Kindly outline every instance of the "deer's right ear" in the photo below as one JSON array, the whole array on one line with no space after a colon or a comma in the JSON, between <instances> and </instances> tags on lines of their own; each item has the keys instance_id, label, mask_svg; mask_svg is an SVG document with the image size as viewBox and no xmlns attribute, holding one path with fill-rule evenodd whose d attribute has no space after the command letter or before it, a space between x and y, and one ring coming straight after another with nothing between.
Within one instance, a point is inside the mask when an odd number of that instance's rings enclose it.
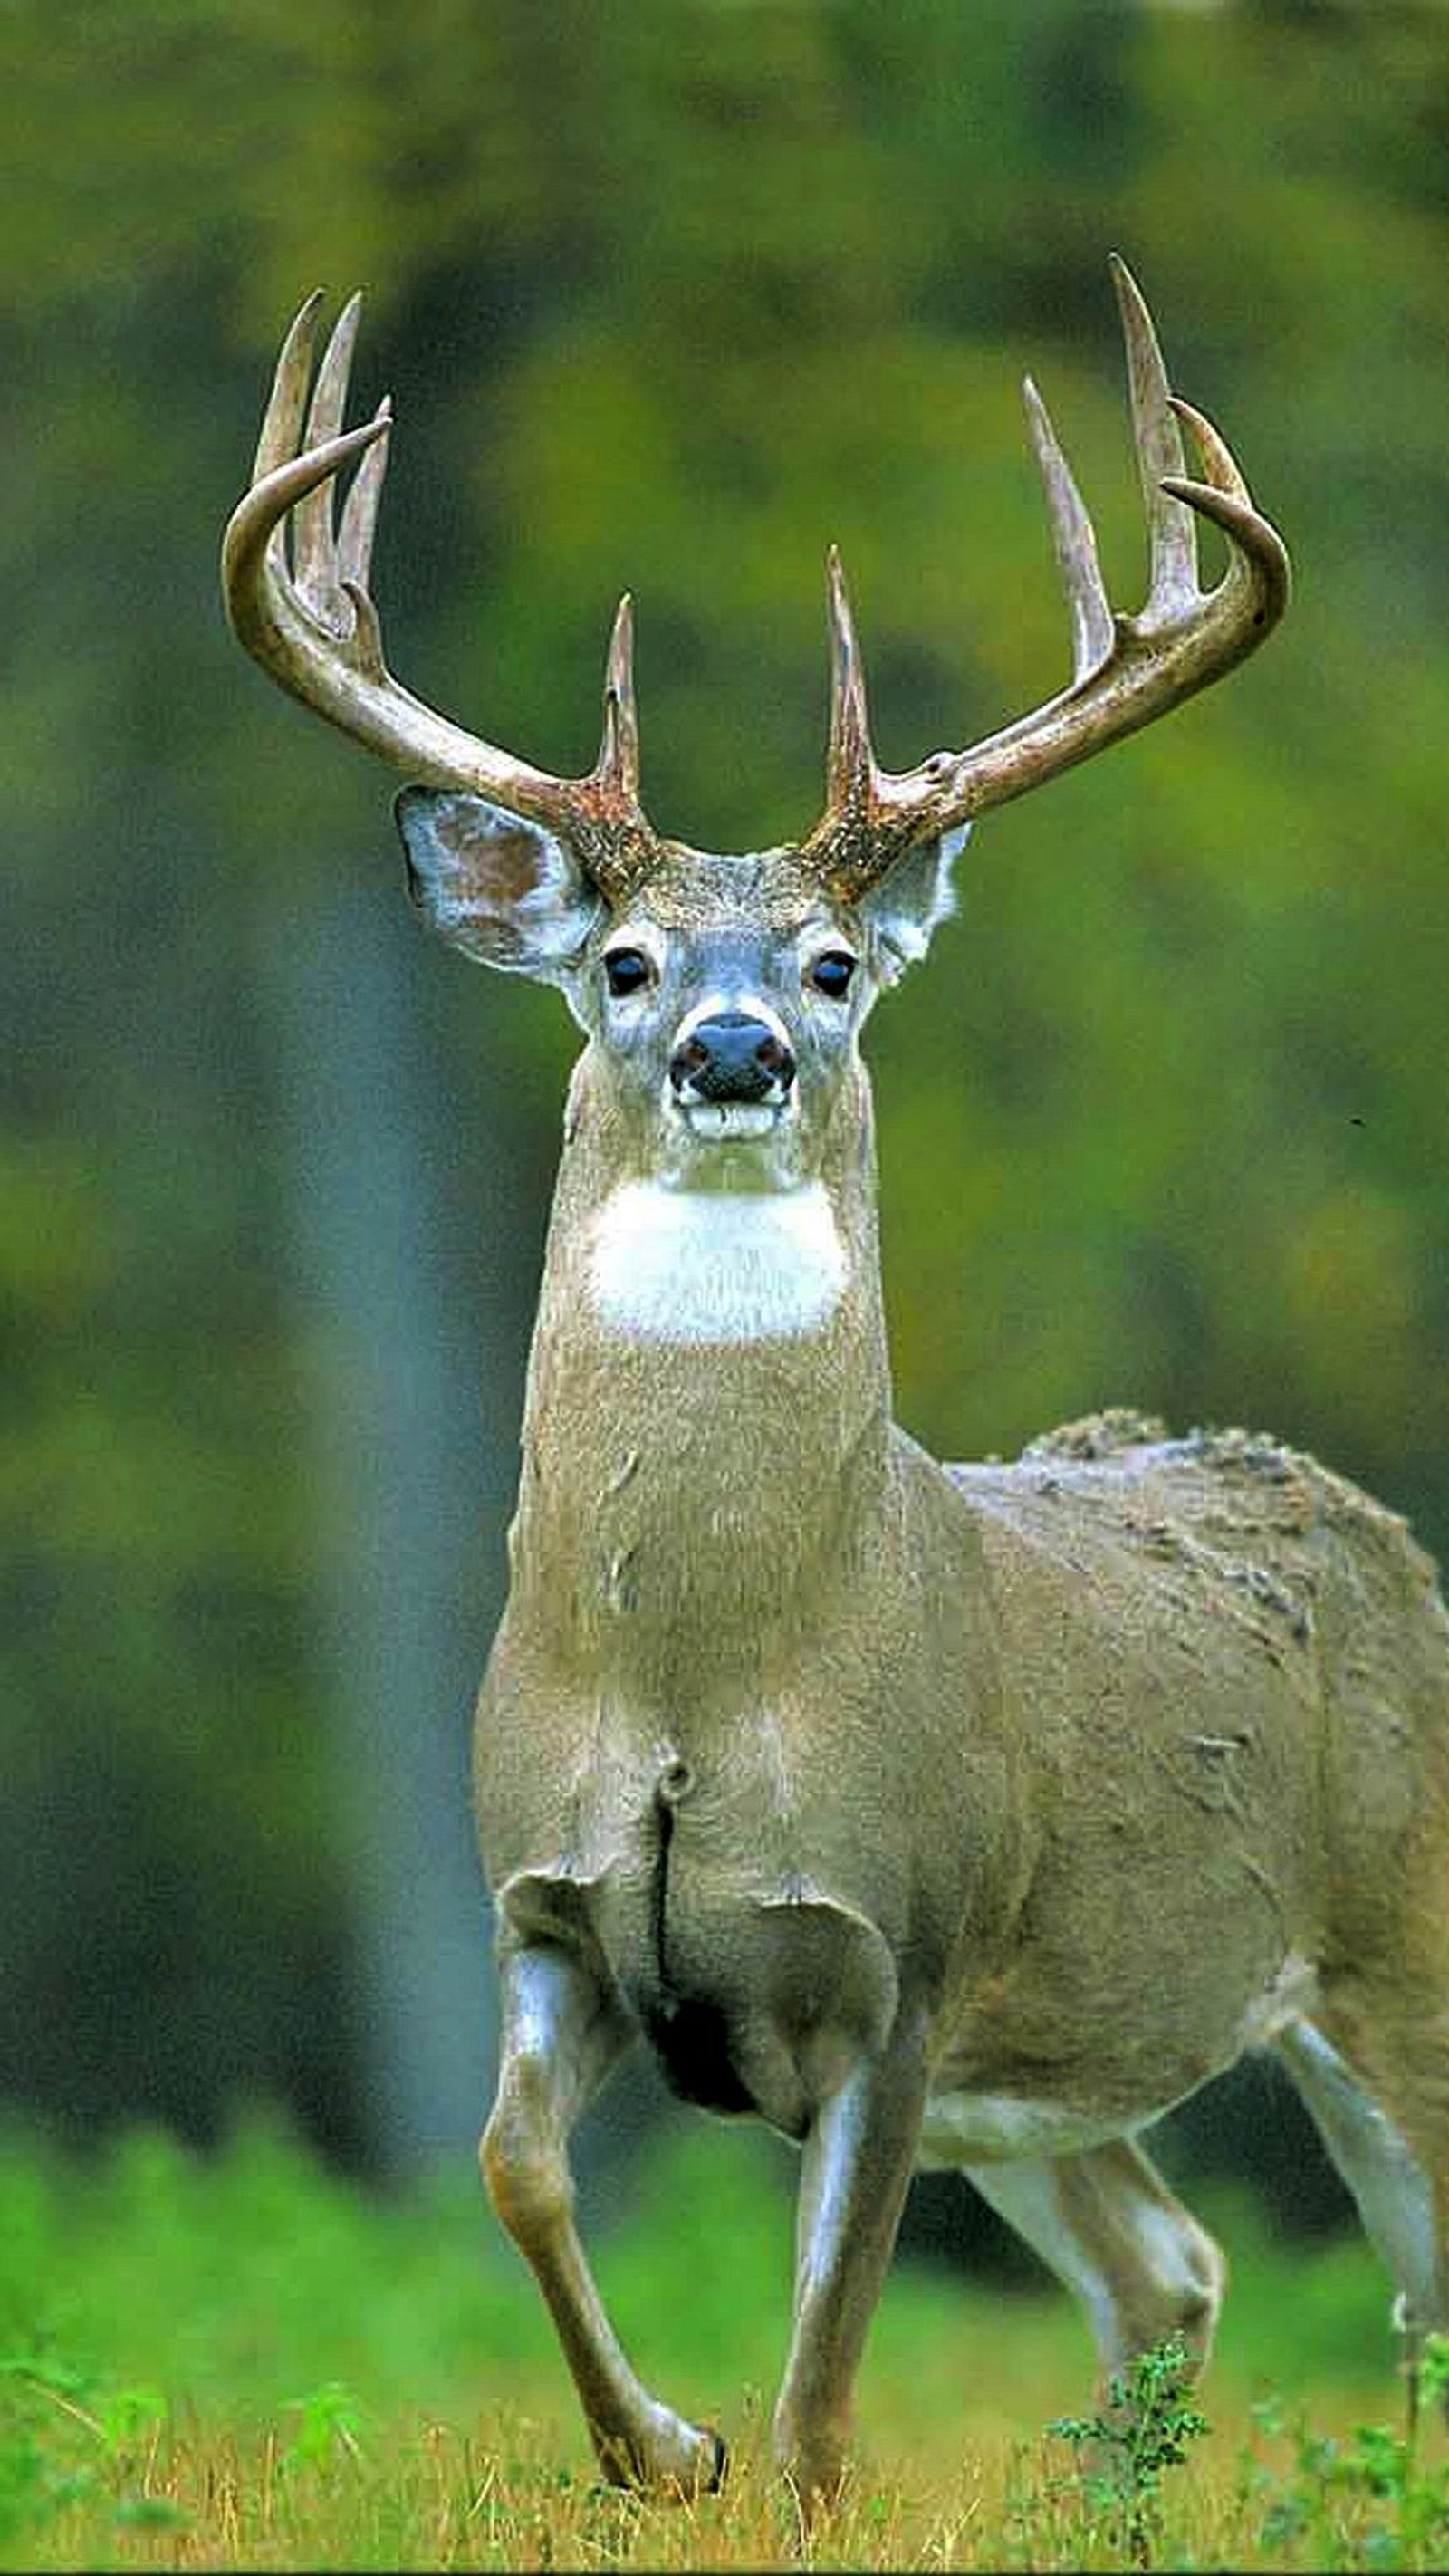
<instances>
[{"instance_id":1,"label":"deer's right ear","mask_svg":"<svg viewBox=\"0 0 1449 2576\"><path fill-rule=\"evenodd\" d=\"M430 926L471 956L496 968L556 983L584 945L603 908L601 898L564 842L546 829L468 793L409 786L396 799L395 812L404 847L411 901Z\"/></svg>"}]
</instances>

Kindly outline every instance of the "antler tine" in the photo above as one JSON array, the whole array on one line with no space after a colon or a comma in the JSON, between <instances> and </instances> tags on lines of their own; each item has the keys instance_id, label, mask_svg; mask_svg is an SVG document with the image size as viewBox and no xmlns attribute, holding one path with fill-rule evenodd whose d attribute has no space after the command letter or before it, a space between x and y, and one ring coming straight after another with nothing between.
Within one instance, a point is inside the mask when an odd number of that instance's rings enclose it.
<instances>
[{"instance_id":1,"label":"antler tine","mask_svg":"<svg viewBox=\"0 0 1449 2576\"><path fill-rule=\"evenodd\" d=\"M437 713L398 684L387 671L378 619L366 587L384 475L391 411L385 402L370 423L349 432L341 428L360 305L354 296L338 319L312 383L321 295L311 296L285 337L261 434L251 487L233 512L223 543L223 587L228 616L240 642L281 687L391 763L429 786L461 788L559 832L611 902L657 864L658 845L638 800L637 722L630 671L628 606L622 606L611 648L605 758L584 778L562 779L516 759ZM359 466L334 537L332 488L345 467ZM291 518L295 570L288 570L285 531Z\"/></svg>"},{"instance_id":2,"label":"antler tine","mask_svg":"<svg viewBox=\"0 0 1449 2576\"><path fill-rule=\"evenodd\" d=\"M1046 408L1030 375L1023 384L1030 430L1044 484L1051 519L1055 555L1068 600L1073 642L1074 682L1083 680L1109 657L1115 641L1115 627L1099 565L1094 529Z\"/></svg>"},{"instance_id":3,"label":"antler tine","mask_svg":"<svg viewBox=\"0 0 1449 2576\"><path fill-rule=\"evenodd\" d=\"M291 517L293 576L301 597L324 621L346 627L348 620L339 585L339 566L333 519L334 481L330 478L314 487L294 508ZM302 444L313 452L341 433L349 380L363 297L356 292L345 306L330 335L316 375Z\"/></svg>"},{"instance_id":4,"label":"antler tine","mask_svg":"<svg viewBox=\"0 0 1449 2576\"><path fill-rule=\"evenodd\" d=\"M323 290L317 289L303 302L284 337L258 439L251 477L253 486L268 476L278 465L290 461L297 454L310 386L318 322L325 298Z\"/></svg>"},{"instance_id":5,"label":"antler tine","mask_svg":"<svg viewBox=\"0 0 1449 2576\"><path fill-rule=\"evenodd\" d=\"M1141 629L1170 622L1198 599L1196 536L1192 513L1163 486L1185 474L1185 459L1157 334L1143 296L1125 262L1114 252L1108 259L1118 300L1128 364L1129 389L1140 482L1151 536L1149 594L1137 621Z\"/></svg>"},{"instance_id":6,"label":"antler tine","mask_svg":"<svg viewBox=\"0 0 1449 2576\"><path fill-rule=\"evenodd\" d=\"M1279 620L1291 598L1291 568L1285 545L1274 526L1250 502L1214 485L1174 477L1167 488L1200 517L1213 521L1229 540L1232 551L1224 578L1206 599L1223 607L1225 613L1234 600L1242 603L1241 613L1253 631L1242 641L1234 659L1244 658ZM1211 670L1191 684L1199 687L1219 673Z\"/></svg>"},{"instance_id":7,"label":"antler tine","mask_svg":"<svg viewBox=\"0 0 1449 2576\"><path fill-rule=\"evenodd\" d=\"M1237 459L1211 421L1183 398L1171 396L1172 410L1191 434L1207 480L1170 476L1164 486L1177 501L1216 524L1229 541L1229 563L1214 598L1235 595L1246 600L1250 618L1266 633L1286 609L1291 592L1291 570L1285 546L1272 524L1257 510Z\"/></svg>"},{"instance_id":8,"label":"antler tine","mask_svg":"<svg viewBox=\"0 0 1449 2576\"><path fill-rule=\"evenodd\" d=\"M614 621L606 663L603 724L599 756L593 772L577 788L589 806L590 836L587 864L596 885L616 910L626 903L658 863L660 853L655 838L643 820L639 799L639 730L633 671L633 604L627 591L621 598Z\"/></svg>"},{"instance_id":9,"label":"antler tine","mask_svg":"<svg viewBox=\"0 0 1449 2576\"><path fill-rule=\"evenodd\" d=\"M827 559L829 629L831 652L831 710L827 770L827 794L830 807L842 815L869 802L870 783L875 773L863 662L839 549L832 544Z\"/></svg>"},{"instance_id":10,"label":"antler tine","mask_svg":"<svg viewBox=\"0 0 1449 2576\"><path fill-rule=\"evenodd\" d=\"M381 434L365 450L345 500L336 550L340 585L356 600L356 594L367 590L379 509L386 475L390 440L390 405Z\"/></svg>"},{"instance_id":11,"label":"antler tine","mask_svg":"<svg viewBox=\"0 0 1449 2576\"><path fill-rule=\"evenodd\" d=\"M865 753L865 789L853 812L845 811L834 727L826 809L800 854L841 898L852 901L887 874L906 850L1034 787L1150 721L1223 675L1263 641L1288 605L1290 579L1287 553L1273 525L1256 509L1233 455L1212 425L1169 391L1151 315L1125 265L1113 258L1130 382L1134 440L1149 524L1151 562L1147 599L1135 617L1112 611L1101 576L1091 523L1047 413L1029 379L1026 390L1029 426L1043 477L1072 628L1074 677L1062 692L961 753L936 753L907 773L883 773ZM1229 540L1229 568L1212 591L1199 587L1195 521L1212 520ZM1199 452L1204 481L1187 476L1179 424L1186 426ZM855 653L853 630L836 619L837 668L848 667ZM838 678L837 703L847 704Z\"/></svg>"},{"instance_id":12,"label":"antler tine","mask_svg":"<svg viewBox=\"0 0 1449 2576\"><path fill-rule=\"evenodd\" d=\"M606 665L603 735L594 779L623 802L631 804L638 798L640 774L638 721L633 672L633 613L631 593L622 595L614 621Z\"/></svg>"},{"instance_id":13,"label":"antler tine","mask_svg":"<svg viewBox=\"0 0 1449 2576\"><path fill-rule=\"evenodd\" d=\"M251 477L253 486L265 480L276 468L296 458L312 374L316 335L325 295L318 288L303 302L284 337L259 435ZM286 549L284 521L276 522L269 540L269 558L279 574L285 579Z\"/></svg>"},{"instance_id":14,"label":"antler tine","mask_svg":"<svg viewBox=\"0 0 1449 2576\"><path fill-rule=\"evenodd\" d=\"M885 823L881 798L892 782L877 766L872 748L864 668L839 549L832 543L827 555L827 609L831 662L831 698L825 811L801 856L848 900L854 900L880 871L880 854Z\"/></svg>"},{"instance_id":15,"label":"antler tine","mask_svg":"<svg viewBox=\"0 0 1449 2576\"><path fill-rule=\"evenodd\" d=\"M1190 432L1203 464L1208 483L1216 489L1231 494L1251 507L1251 497L1246 480L1231 450L1209 419L1181 396L1169 395L1170 406L1175 416ZM1185 476L1168 477L1168 489L1178 489Z\"/></svg>"}]
</instances>

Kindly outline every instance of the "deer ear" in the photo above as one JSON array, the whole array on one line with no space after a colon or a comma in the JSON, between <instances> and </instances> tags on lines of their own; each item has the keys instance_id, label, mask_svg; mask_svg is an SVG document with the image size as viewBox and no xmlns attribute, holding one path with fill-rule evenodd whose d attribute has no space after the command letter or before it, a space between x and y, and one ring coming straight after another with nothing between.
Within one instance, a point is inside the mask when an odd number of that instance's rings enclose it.
<instances>
[{"instance_id":1,"label":"deer ear","mask_svg":"<svg viewBox=\"0 0 1449 2576\"><path fill-rule=\"evenodd\" d=\"M889 981L925 956L935 929L957 909L951 869L969 837L970 823L957 826L911 851L861 898L860 910L883 951Z\"/></svg>"},{"instance_id":2,"label":"deer ear","mask_svg":"<svg viewBox=\"0 0 1449 2576\"><path fill-rule=\"evenodd\" d=\"M409 786L396 799L395 812L405 852L409 894L416 909L433 928L472 957L497 968L556 983L583 946L602 909L601 899L565 843L547 830L467 793Z\"/></svg>"}]
</instances>

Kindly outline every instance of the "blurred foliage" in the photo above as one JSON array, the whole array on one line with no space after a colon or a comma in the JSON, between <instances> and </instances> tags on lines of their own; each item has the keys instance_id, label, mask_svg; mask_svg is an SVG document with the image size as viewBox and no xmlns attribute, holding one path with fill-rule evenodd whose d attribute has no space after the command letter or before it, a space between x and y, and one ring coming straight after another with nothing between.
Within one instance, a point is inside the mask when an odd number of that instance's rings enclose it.
<instances>
[{"instance_id":1,"label":"blurred foliage","mask_svg":"<svg viewBox=\"0 0 1449 2576\"><path fill-rule=\"evenodd\" d=\"M486 2222L471 2160L404 2194L371 2196L322 2168L280 2126L249 2121L205 2161L164 2135L135 2133L83 2164L16 2130L0 2142L0 2567L776 2566L790 2563L761 2467L788 2331L791 2228L773 2174L785 2151L764 2136L698 2123L640 2159L600 2262L602 2286L626 2347L658 2394L722 2429L733 2457L727 2494L691 2517L601 2492L564 2366L524 2265ZM868 2528L825 2533L810 2562L821 2567L1121 2567L1122 2551L1072 2549L1046 2510L1069 2455L1040 2441L1051 2412L1085 2402L1092 2369L1085 2323L1060 2291L1004 2294L894 2267L861 2371L853 2510ZM1301 2406L1322 2433L1397 2415L1383 2277L1361 2242L1312 2253L1273 2245L1248 2204L1221 2196L1209 2213L1235 2259L1236 2279L1204 2400L1215 2431L1178 2487L1193 2532L1164 2535L1163 2566L1434 2566L1433 2555L1326 2549L1333 2527L1306 2475L1334 2442L1300 2445L1287 2492L1271 2450L1241 2448L1250 2409L1280 2437ZM1283 2549L1285 2505L1312 2534L1304 2552ZM1271 2513L1281 2529L1274 2547L1251 2547Z\"/></svg>"},{"instance_id":2,"label":"blurred foliage","mask_svg":"<svg viewBox=\"0 0 1449 2576\"><path fill-rule=\"evenodd\" d=\"M1012 1449L1052 1420L1123 1400L1187 1424L1248 1419L1320 1452L1449 1543L1449 1094L1443 1071L1449 904L1443 849L1448 717L1449 61L1443 12L1271 0L1201 9L931 0L419 0L132 0L0 9L1 293L9 658L0 721L11 814L0 996L13 1044L0 1135L0 1268L13 1394L1 1474L8 1794L0 1835L0 2084L88 2121L136 2105L205 2128L234 2089L278 2088L335 2139L351 2117L342 1899L307 1647L318 1570L264 959L284 897L299 938L339 876L397 900L385 780L265 691L222 632L213 563L283 321L313 282L370 285L358 405L391 387L400 419L377 571L394 664L425 694L549 766L591 758L606 619L626 583L638 593L647 801L664 829L740 847L805 827L817 806L824 689L820 557L833 536L852 567L887 760L980 733L1059 684L1067 647L1016 389L1035 370L1093 504L1115 593L1131 604L1142 561L1105 251L1122 246L1153 299L1176 382L1224 424L1295 550L1300 603L1261 663L1127 749L986 824L963 862L962 919L877 1027L887 1281L903 1419L945 1455ZM482 1240L499 1122L524 1139L540 1224L570 1033L553 1002L437 958L431 990L454 1120L457 1189Z\"/></svg>"},{"instance_id":3,"label":"blurred foliage","mask_svg":"<svg viewBox=\"0 0 1449 2576\"><path fill-rule=\"evenodd\" d=\"M484 2381L490 2408L544 2409L580 2458L587 2452L553 2330L524 2264L488 2216L471 2157L395 2194L374 2194L323 2168L282 2121L250 2117L227 2131L215 2156L202 2159L162 2132L134 2131L83 2163L29 2129L0 2135L0 2214L8 2256L0 2286L0 2365L25 2355L67 2365L88 2380L152 2387L172 2413L192 2402L239 2434L310 2390L343 2380L367 2411L477 2412ZM651 2144L620 2191L616 2227L598 2254L599 2284L623 2342L661 2394L714 2420L737 2412L743 2390L773 2390L789 2335L792 2221L775 2185L788 2153L759 2128L698 2123ZM1038 2411L1084 2398L1093 2363L1082 2313L1033 2260L1016 2291L962 2286L897 2265L872 2332L862 2399L909 2425L945 2436L972 2390L972 2342L990 2336L991 2378L976 2399L1032 2431ZM1215 2367L1239 2394L1268 2378L1290 2400L1334 2380L1364 2403L1387 2403L1394 2355L1383 2272L1363 2243L1275 2255L1248 2201L1218 2193L1205 2212L1237 2263Z\"/></svg>"}]
</instances>

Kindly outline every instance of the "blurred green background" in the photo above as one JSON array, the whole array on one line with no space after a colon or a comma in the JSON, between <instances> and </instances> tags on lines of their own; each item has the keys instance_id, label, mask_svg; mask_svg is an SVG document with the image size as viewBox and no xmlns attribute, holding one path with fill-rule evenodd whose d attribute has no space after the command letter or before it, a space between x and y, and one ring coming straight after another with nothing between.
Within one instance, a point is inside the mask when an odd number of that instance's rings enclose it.
<instances>
[{"instance_id":1,"label":"blurred green background","mask_svg":"<svg viewBox=\"0 0 1449 2576\"><path fill-rule=\"evenodd\" d=\"M1273 1429L1362 1481L1449 1549L1449 878L1443 848L1449 721L1449 20L1439 8L889 0L131 0L0 9L0 301L8 663L0 710L9 817L0 959L10 1064L0 1136L0 1283L8 1342L0 1839L0 2094L82 2139L142 2114L205 2140L246 2100L279 2099L327 2152L361 2165L413 2161L477 2125L487 2064L484 1916L464 1814L467 1708L498 1601L524 1355L571 1031L555 1000L426 948L405 913L384 774L268 690L224 634L214 568L282 327L309 287L368 285L357 414L391 389L399 418L375 576L394 667L426 697L546 767L588 765L612 604L636 591L646 800L660 827L709 846L751 846L807 828L822 797L824 546L838 538L851 571L887 763L974 738L1060 685L1068 644L1018 391L1036 373L1095 514L1114 599L1137 605L1143 555L1106 251L1126 252L1154 305L1175 384L1223 425L1296 556L1297 610L1252 670L1125 748L983 824L963 862L961 918L875 1026L888 1296L902 1420L944 1456L1000 1451L1103 1402ZM1194 2115L1180 2158L1252 2157L1280 2215L1332 2215L1333 2188L1263 2075Z\"/></svg>"}]
</instances>

